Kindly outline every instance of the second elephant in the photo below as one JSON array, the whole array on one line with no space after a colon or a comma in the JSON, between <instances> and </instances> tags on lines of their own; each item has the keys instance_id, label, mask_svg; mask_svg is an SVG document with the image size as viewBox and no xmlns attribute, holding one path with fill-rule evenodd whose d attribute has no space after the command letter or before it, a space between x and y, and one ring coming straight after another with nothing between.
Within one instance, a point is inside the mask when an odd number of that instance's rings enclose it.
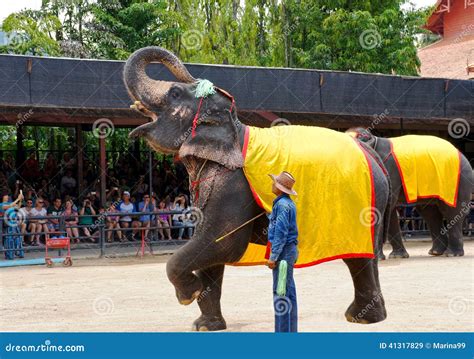
<instances>
[{"instance_id":1,"label":"second elephant","mask_svg":"<svg viewBox=\"0 0 474 359\"><path fill-rule=\"evenodd\" d=\"M464 256L462 227L464 219L469 212L469 206L473 184L471 165L467 159L448 142L433 136L412 135L389 139L374 136L368 130L361 128L351 128L347 132L374 149L380 157L389 173L392 187L391 215L389 227L389 240L393 249L389 258L409 258L408 253L403 245L399 221L396 209L396 204L416 203L416 208L428 225L433 242L432 247L429 251L429 255ZM424 196L419 189L437 187L453 196L450 200L443 198L442 193L430 193ZM403 157L410 167L409 173L404 175L399 161ZM408 182L412 184L413 190L409 186ZM422 141L424 146L418 146ZM439 146L444 147L441 152Z\"/></svg>"}]
</instances>

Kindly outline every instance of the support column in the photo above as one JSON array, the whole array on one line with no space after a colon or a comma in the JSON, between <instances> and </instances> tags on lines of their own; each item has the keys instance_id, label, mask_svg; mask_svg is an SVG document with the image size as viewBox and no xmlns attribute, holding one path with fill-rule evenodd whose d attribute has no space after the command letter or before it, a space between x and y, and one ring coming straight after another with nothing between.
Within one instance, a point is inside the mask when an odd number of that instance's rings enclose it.
<instances>
[{"instance_id":1,"label":"support column","mask_svg":"<svg viewBox=\"0 0 474 359\"><path fill-rule=\"evenodd\" d=\"M105 140L106 136L105 134L105 130L101 129L99 139L99 150L100 162L99 166L100 174L100 199L101 205L105 207L106 197L106 173L107 169L106 162L106 145Z\"/></svg>"},{"instance_id":2,"label":"support column","mask_svg":"<svg viewBox=\"0 0 474 359\"><path fill-rule=\"evenodd\" d=\"M153 155L151 150L149 150L148 153L148 164L149 182L149 189L150 201L151 199L153 190L152 185L153 184L152 177L153 179L152 172L153 168L152 167L153 163L152 158L153 160Z\"/></svg>"},{"instance_id":3,"label":"support column","mask_svg":"<svg viewBox=\"0 0 474 359\"><path fill-rule=\"evenodd\" d=\"M77 168L78 188L79 196L83 196L83 152L83 136L82 125L78 124L75 129L76 145L76 158Z\"/></svg>"},{"instance_id":4,"label":"support column","mask_svg":"<svg viewBox=\"0 0 474 359\"><path fill-rule=\"evenodd\" d=\"M16 168L20 168L20 166L24 163L26 159L24 147L23 142L24 144L24 133L25 127L21 125L18 125L16 129Z\"/></svg>"}]
</instances>

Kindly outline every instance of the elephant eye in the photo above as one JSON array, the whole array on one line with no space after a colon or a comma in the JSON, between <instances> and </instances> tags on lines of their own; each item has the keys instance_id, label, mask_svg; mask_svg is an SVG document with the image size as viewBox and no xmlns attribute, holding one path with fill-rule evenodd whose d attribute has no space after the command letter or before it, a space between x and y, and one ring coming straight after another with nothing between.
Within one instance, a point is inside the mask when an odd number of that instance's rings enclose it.
<instances>
[{"instance_id":1,"label":"elephant eye","mask_svg":"<svg viewBox=\"0 0 474 359\"><path fill-rule=\"evenodd\" d=\"M170 91L169 96L173 99L175 100L180 98L182 93L181 89L176 87L174 87L170 89Z\"/></svg>"}]
</instances>

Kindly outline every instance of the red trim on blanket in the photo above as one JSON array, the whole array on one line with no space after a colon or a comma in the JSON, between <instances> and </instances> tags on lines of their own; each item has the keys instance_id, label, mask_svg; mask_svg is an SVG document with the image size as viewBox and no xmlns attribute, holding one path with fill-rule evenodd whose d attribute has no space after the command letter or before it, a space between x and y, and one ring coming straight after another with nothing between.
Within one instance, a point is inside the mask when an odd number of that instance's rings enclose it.
<instances>
[{"instance_id":1,"label":"red trim on blanket","mask_svg":"<svg viewBox=\"0 0 474 359\"><path fill-rule=\"evenodd\" d=\"M401 180L404 192L406 203L410 204L415 203L420 199L428 199L432 198L437 199L443 202L447 205L451 207L456 207L459 187L460 178L461 170L461 153L462 152L458 151L459 161L458 175L455 194L454 201L453 203L449 203L448 201L437 194L421 196L417 195L417 197L413 200L409 200L405 180L403 176L403 173L396 154L393 150L393 142L389 139L392 154L396 164Z\"/></svg>"},{"instance_id":2,"label":"red trim on blanket","mask_svg":"<svg viewBox=\"0 0 474 359\"><path fill-rule=\"evenodd\" d=\"M250 127L246 126L245 130L243 146L242 147L242 155L245 162L245 160L247 152L249 137ZM264 209L264 207L257 193L252 186L250 182L250 181L247 180L253 196L257 204L263 209ZM245 175L245 170L244 173Z\"/></svg>"},{"instance_id":3,"label":"red trim on blanket","mask_svg":"<svg viewBox=\"0 0 474 359\"><path fill-rule=\"evenodd\" d=\"M375 252L375 223L377 219L374 214L376 204L375 201L375 190L372 165L368 153L357 139L353 138L353 139L357 144L362 151L366 159L368 166L370 174L371 196L371 206L373 210L371 212L371 217L370 221L371 225L371 235L372 243L373 247L372 247L374 254ZM347 258L351 258L353 257L349 257Z\"/></svg>"},{"instance_id":4,"label":"red trim on blanket","mask_svg":"<svg viewBox=\"0 0 474 359\"><path fill-rule=\"evenodd\" d=\"M373 258L376 256L372 253L351 253L349 254L343 254L331 257L325 258L315 261L303 264L296 264L295 263L294 268L302 268L312 266L326 262L339 259L358 258Z\"/></svg>"},{"instance_id":5,"label":"red trim on blanket","mask_svg":"<svg viewBox=\"0 0 474 359\"><path fill-rule=\"evenodd\" d=\"M343 254L325 258L315 261L307 263L299 264L295 264L293 268L303 268L312 266L331 261L339 259L360 258L368 258L372 259L376 256L372 253L350 253L348 254ZM239 266L250 266L261 265L265 265L268 263L265 261L261 262L249 263L251 262L243 263L236 262L234 263L227 263L228 265Z\"/></svg>"}]
</instances>

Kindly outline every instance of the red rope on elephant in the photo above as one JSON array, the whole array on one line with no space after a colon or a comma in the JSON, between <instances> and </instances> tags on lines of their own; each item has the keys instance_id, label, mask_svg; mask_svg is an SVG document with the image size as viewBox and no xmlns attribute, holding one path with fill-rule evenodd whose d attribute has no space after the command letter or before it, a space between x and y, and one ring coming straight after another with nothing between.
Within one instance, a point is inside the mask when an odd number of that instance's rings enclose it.
<instances>
[{"instance_id":1,"label":"red rope on elephant","mask_svg":"<svg viewBox=\"0 0 474 359\"><path fill-rule=\"evenodd\" d=\"M198 109L193 120L192 129L192 138L194 138L196 133L197 121L199 117L202 104L203 100L203 97L201 97L200 100L198 107Z\"/></svg>"},{"instance_id":2,"label":"red rope on elephant","mask_svg":"<svg viewBox=\"0 0 474 359\"><path fill-rule=\"evenodd\" d=\"M217 176L220 172L211 176L201 179L195 180L190 182L191 186L191 192L192 190L195 194L195 200L196 204L198 202L199 194L199 184L203 182ZM230 170L226 168L225 167L225 172Z\"/></svg>"}]
</instances>

